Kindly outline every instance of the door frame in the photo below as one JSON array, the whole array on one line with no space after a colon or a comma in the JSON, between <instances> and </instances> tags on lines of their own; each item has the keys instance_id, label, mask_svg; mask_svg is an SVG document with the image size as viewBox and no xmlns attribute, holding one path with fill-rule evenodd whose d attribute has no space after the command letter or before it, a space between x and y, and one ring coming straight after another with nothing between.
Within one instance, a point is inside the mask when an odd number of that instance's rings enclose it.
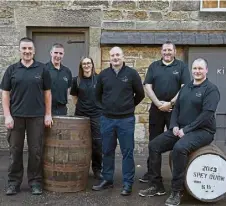
<instances>
[{"instance_id":1,"label":"door frame","mask_svg":"<svg viewBox=\"0 0 226 206\"><path fill-rule=\"evenodd\" d=\"M85 37L85 43L84 41L85 47L85 51L83 52L87 55L85 56L89 56L89 28L79 28L61 27L27 27L27 36L32 39L33 37L33 33L39 32L40 33L54 33L58 32L63 33L75 34L78 33L83 33Z\"/></svg>"}]
</instances>

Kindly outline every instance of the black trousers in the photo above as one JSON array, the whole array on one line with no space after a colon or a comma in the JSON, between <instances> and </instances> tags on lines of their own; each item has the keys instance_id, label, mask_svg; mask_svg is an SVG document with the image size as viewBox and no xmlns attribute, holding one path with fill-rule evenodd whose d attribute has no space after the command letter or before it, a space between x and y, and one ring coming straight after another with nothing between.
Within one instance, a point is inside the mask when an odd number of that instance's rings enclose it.
<instances>
[{"instance_id":1,"label":"black trousers","mask_svg":"<svg viewBox=\"0 0 226 206\"><path fill-rule=\"evenodd\" d=\"M94 118L91 117L90 120L91 127L92 145L92 169L94 173L97 171L101 171L102 169L102 140L100 130L100 117Z\"/></svg>"},{"instance_id":2,"label":"black trousers","mask_svg":"<svg viewBox=\"0 0 226 206\"><path fill-rule=\"evenodd\" d=\"M13 117L14 121L14 128L9 130L8 129L7 137L9 145L10 155L10 160L8 172L8 184L13 185L20 186L22 182L24 169L23 164L23 153L25 134L25 130L27 134L28 152L28 165L27 170L28 182L30 186L34 184L42 184L42 163L43 149L44 127L44 117L36 117L32 118L24 117Z\"/></svg>"},{"instance_id":3,"label":"black trousers","mask_svg":"<svg viewBox=\"0 0 226 206\"><path fill-rule=\"evenodd\" d=\"M158 187L162 187L161 164L161 154L168 151L172 150L173 172L172 187L172 191L182 191L184 185L186 166L187 168L188 157L190 153L202 147L210 144L213 140L214 134L210 133L207 131L199 129L195 131L187 133L181 138L174 136L174 135L171 129L158 136L149 143L149 167L150 165L149 172L150 172L149 177L149 182L150 186L154 185Z\"/></svg>"},{"instance_id":4,"label":"black trousers","mask_svg":"<svg viewBox=\"0 0 226 206\"><path fill-rule=\"evenodd\" d=\"M55 105L52 105L52 115L59 116L63 115L67 115L67 106L63 104L59 104Z\"/></svg>"},{"instance_id":5,"label":"black trousers","mask_svg":"<svg viewBox=\"0 0 226 206\"><path fill-rule=\"evenodd\" d=\"M149 142L153 140L156 137L164 132L165 125L166 126L168 130L169 129L171 114L171 112L164 112L160 111L152 102L152 105L149 112ZM147 162L148 174L149 172L149 158L148 156Z\"/></svg>"}]
</instances>

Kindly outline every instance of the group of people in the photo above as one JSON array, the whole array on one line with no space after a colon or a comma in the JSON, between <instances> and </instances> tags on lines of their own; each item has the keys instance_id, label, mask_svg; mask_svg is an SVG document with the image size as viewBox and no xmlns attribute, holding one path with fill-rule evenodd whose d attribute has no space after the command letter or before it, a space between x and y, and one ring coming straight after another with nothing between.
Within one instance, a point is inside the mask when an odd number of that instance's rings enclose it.
<instances>
[{"instance_id":1,"label":"group of people","mask_svg":"<svg viewBox=\"0 0 226 206\"><path fill-rule=\"evenodd\" d=\"M8 130L7 134L10 150L10 162L6 195L12 195L19 192L23 176L23 151L25 130L27 135L28 149L28 181L32 194L37 195L42 194L42 163L44 132L44 128L52 126L52 115L67 115L68 94L72 95L76 107L75 116L85 116L90 118L92 142L92 168L95 178L99 180L97 184L93 185L92 190L97 191L113 187L115 162L115 151L118 139L122 155L122 165L123 187L120 195L126 196L131 194L134 181L135 169L133 151L134 153L135 108L143 99L146 93L152 102L149 112L149 156L147 160L147 172L138 180L150 184L148 188L139 192L140 197L148 196L165 195L165 191L161 174L161 154L172 149L173 170L172 193L166 201L166 206L179 205L182 196L186 165L190 153L212 142L216 130L215 113L220 97L218 88L207 79L208 66L206 59L198 58L193 62L191 70L193 81L190 80L190 74L186 64L175 58L176 48L172 42L165 42L162 46L161 51L162 59L150 64L143 84L137 71L125 64L123 52L120 47L113 47L109 52L110 66L96 75L93 59L89 57L83 57L80 62L78 76L73 78L70 69L62 65L62 61L64 54L64 47L60 44L54 44L50 51L51 60L46 64L41 63L34 60L35 48L32 40L26 37L20 40L19 47L21 57L20 61L8 67L1 82L3 108L5 119L5 124ZM163 132L166 125L167 131Z\"/></svg>"}]
</instances>

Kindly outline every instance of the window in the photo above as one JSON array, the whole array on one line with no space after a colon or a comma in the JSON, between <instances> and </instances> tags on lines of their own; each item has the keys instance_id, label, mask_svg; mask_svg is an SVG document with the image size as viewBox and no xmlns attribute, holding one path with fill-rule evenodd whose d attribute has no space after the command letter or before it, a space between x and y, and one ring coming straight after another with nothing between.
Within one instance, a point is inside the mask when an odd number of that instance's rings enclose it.
<instances>
[{"instance_id":1,"label":"window","mask_svg":"<svg viewBox=\"0 0 226 206\"><path fill-rule=\"evenodd\" d=\"M226 0L199 0L201 1L200 6L200 11L226 11Z\"/></svg>"}]
</instances>

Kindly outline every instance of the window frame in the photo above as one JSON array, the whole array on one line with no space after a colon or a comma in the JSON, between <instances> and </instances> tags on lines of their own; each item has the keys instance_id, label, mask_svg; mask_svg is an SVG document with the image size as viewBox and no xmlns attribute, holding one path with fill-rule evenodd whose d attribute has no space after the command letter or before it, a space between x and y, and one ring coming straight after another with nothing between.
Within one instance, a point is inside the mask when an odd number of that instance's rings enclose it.
<instances>
[{"instance_id":1,"label":"window frame","mask_svg":"<svg viewBox=\"0 0 226 206\"><path fill-rule=\"evenodd\" d=\"M217 0L218 2L218 8L203 8L203 1L205 0L200 0L200 11L217 12L215 11L220 12L226 12L226 8L220 8L220 1L223 1L221 0Z\"/></svg>"}]
</instances>

